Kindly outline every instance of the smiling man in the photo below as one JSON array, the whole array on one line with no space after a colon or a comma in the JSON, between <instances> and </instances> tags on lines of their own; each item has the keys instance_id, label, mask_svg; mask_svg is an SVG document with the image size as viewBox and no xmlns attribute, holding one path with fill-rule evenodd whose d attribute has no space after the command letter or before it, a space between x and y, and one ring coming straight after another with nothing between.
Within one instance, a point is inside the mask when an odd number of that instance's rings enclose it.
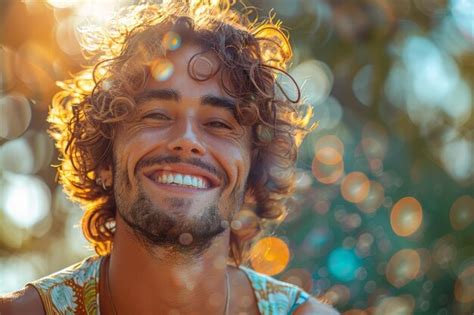
<instances>
[{"instance_id":1,"label":"smiling man","mask_svg":"<svg viewBox=\"0 0 474 315\"><path fill-rule=\"evenodd\" d=\"M60 85L63 89L53 100L49 118L62 160L59 173L66 192L85 209L82 225L85 235L98 254L56 273L28 284L23 290L0 299L0 314L337 314L332 308L321 303L297 287L265 276L243 266L247 246L264 232L265 223L284 218L286 200L293 192L296 151L304 136L311 128L307 126L310 113L302 113L298 99L290 100L276 82L277 75L287 75L284 68L292 55L287 38L278 25L271 22L252 23L231 9L228 2L181 1L152 5L133 6L122 11L108 29L84 34L84 45L97 63Z\"/></svg>"}]
</instances>

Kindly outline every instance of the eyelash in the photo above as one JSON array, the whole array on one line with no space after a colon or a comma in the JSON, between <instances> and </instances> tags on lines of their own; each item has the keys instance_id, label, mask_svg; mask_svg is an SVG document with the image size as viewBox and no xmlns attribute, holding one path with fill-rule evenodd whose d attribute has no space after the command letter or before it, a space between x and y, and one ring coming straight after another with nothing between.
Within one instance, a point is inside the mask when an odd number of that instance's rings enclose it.
<instances>
[{"instance_id":1,"label":"eyelash","mask_svg":"<svg viewBox=\"0 0 474 315\"><path fill-rule=\"evenodd\" d=\"M158 117L160 117L160 119L167 120L171 119L170 118L163 114L159 113L150 113L152 114L145 115L144 118L148 118L155 119Z\"/></svg>"},{"instance_id":2,"label":"eyelash","mask_svg":"<svg viewBox=\"0 0 474 315\"><path fill-rule=\"evenodd\" d=\"M230 129L232 128L228 125L219 121L212 121L206 124L207 125L212 125L217 124L220 126L217 128L221 128Z\"/></svg>"}]
</instances>

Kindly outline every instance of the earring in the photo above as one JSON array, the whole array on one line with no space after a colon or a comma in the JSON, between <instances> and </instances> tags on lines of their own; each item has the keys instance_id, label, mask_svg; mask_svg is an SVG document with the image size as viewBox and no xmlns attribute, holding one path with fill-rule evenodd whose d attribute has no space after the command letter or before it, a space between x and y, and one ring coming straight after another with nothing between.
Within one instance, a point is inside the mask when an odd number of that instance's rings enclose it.
<instances>
[{"instance_id":1,"label":"earring","mask_svg":"<svg viewBox=\"0 0 474 315\"><path fill-rule=\"evenodd\" d=\"M105 184L105 183L101 177L98 177L96 180L96 184L102 187L104 189L102 190L107 190L108 188Z\"/></svg>"}]
</instances>

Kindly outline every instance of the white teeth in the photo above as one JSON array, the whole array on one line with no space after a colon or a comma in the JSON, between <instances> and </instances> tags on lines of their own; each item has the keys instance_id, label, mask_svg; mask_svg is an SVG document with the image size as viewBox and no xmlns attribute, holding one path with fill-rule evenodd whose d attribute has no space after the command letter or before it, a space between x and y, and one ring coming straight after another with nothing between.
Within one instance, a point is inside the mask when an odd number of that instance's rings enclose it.
<instances>
[{"instance_id":1,"label":"white teeth","mask_svg":"<svg viewBox=\"0 0 474 315\"><path fill-rule=\"evenodd\" d=\"M189 175L185 175L183 178L183 184L186 185L192 185L192 180L190 176Z\"/></svg>"},{"instance_id":2,"label":"white teeth","mask_svg":"<svg viewBox=\"0 0 474 315\"><path fill-rule=\"evenodd\" d=\"M174 183L179 184L183 184L183 176L180 174L178 174L174 176Z\"/></svg>"},{"instance_id":3,"label":"white teeth","mask_svg":"<svg viewBox=\"0 0 474 315\"><path fill-rule=\"evenodd\" d=\"M209 186L206 180L200 177L190 175L186 175L177 173L173 174L167 173L169 174L163 174L156 177L155 180L159 183L166 184L170 184L183 185L190 186L202 189L206 189Z\"/></svg>"}]
</instances>

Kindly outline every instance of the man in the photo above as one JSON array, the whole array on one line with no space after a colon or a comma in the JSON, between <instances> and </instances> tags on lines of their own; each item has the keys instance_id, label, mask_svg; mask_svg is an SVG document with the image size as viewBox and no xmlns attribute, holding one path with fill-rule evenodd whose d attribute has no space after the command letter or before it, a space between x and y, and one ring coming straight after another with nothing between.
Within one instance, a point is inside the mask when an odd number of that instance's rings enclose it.
<instances>
[{"instance_id":1,"label":"man","mask_svg":"<svg viewBox=\"0 0 474 315\"><path fill-rule=\"evenodd\" d=\"M84 45L98 63L62 84L63 91L55 96L50 113L51 131L61 155L60 177L67 193L85 208L82 224L84 233L98 254L48 277L30 283L22 290L1 299L0 314L247 314L336 314L333 309L319 302L297 287L267 277L242 266L249 241L259 234L264 223L283 218L285 201L294 188L294 168L297 147L308 130L308 116L300 113L296 102L277 95L276 80L278 72L283 73L291 54L287 39L278 26L270 21L256 25L230 9L228 2L179 2L134 6L122 11L109 29L85 34Z\"/></svg>"}]
</instances>

